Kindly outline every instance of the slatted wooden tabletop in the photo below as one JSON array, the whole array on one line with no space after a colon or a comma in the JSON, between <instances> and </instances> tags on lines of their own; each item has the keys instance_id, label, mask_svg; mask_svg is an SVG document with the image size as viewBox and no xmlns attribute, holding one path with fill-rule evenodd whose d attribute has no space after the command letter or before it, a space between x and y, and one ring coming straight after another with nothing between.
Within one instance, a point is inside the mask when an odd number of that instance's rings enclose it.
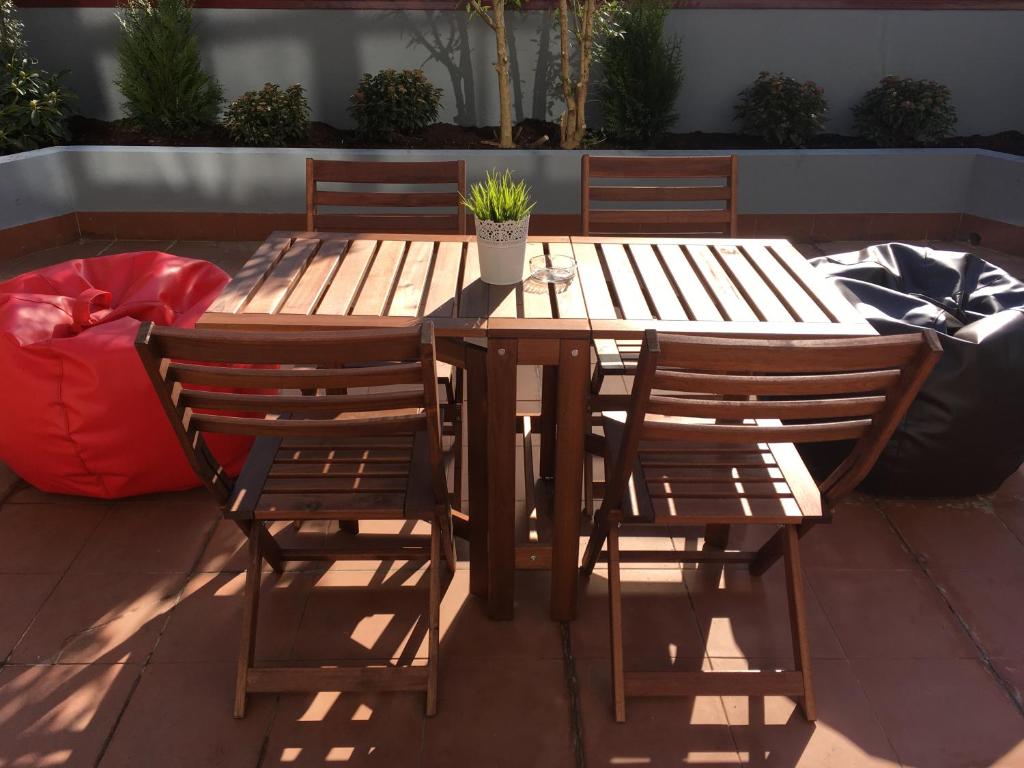
<instances>
[{"instance_id":1,"label":"slatted wooden tabletop","mask_svg":"<svg viewBox=\"0 0 1024 768\"><path fill-rule=\"evenodd\" d=\"M863 318L833 285L824 280L791 244L782 240L646 238L606 237L571 237L592 329L597 337L623 338L650 328L665 331L721 333L732 335L827 336L874 334Z\"/></svg>"},{"instance_id":2,"label":"slatted wooden tabletop","mask_svg":"<svg viewBox=\"0 0 1024 768\"><path fill-rule=\"evenodd\" d=\"M228 285L198 324L225 327L290 327L317 328L353 325L403 325L426 317L433 322L438 336L483 336L492 320L511 328L521 321L527 325L562 319L562 325L589 331L587 309L580 284L575 280L562 290L530 280L514 286L496 286L481 282L477 246L472 237L446 236L345 235L277 232L270 236ZM528 247L528 258L544 254L572 254L569 238L532 239Z\"/></svg>"},{"instance_id":3,"label":"slatted wooden tabletop","mask_svg":"<svg viewBox=\"0 0 1024 768\"><path fill-rule=\"evenodd\" d=\"M480 281L477 248L472 236L347 235L276 231L260 247L200 320L200 326L303 328L405 324L429 317L440 336L483 336L490 330L533 329L534 333L569 329L590 331L597 338L637 339L645 329L737 335L830 336L873 334L871 328L837 289L817 275L801 254L785 240L598 237L539 238L530 242L528 254L574 254L578 265L578 278L560 289L530 280L515 286L493 286Z\"/></svg>"}]
</instances>

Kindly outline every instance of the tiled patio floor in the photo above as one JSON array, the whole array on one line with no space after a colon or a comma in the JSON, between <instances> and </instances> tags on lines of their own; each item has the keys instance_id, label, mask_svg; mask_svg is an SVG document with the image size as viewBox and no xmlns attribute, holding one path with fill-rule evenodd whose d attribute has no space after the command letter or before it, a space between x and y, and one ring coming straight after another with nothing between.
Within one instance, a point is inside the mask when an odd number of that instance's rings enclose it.
<instances>
[{"instance_id":1,"label":"tiled patio floor","mask_svg":"<svg viewBox=\"0 0 1024 768\"><path fill-rule=\"evenodd\" d=\"M627 725L611 718L605 578L600 569L586 586L578 618L565 633L547 618L548 577L542 572L518 572L516 620L495 624L468 593L468 571L462 566L448 584L442 607L440 711L425 719L421 694L254 695L244 721L230 717L241 604L242 539L201 490L111 502L52 496L18 485L0 507L0 766L246 767L307 765L550 768L613 766L1024 766L1024 468L991 497L935 501L902 501L858 497L841 507L833 524L816 528L803 541L811 641L820 720L811 727L788 699L723 697L629 701ZM630 567L624 584L627 658L636 667L655 668L673 664L724 670L791 662L781 568L755 581L742 569ZM425 584L420 571L401 564L348 563L290 570L279 579L266 576L257 654L267 659L412 659L422 653ZM62 247L0 266L0 277L69 257L152 247L212 259L231 271L243 263L253 244L94 242ZM1024 260L984 253L1021 275ZM294 535L309 539L338 535L313 525ZM808 246L805 252L850 250L860 243ZM523 396L532 399L537 383L528 373L521 381ZM11 482L0 467L0 498Z\"/></svg>"}]
</instances>

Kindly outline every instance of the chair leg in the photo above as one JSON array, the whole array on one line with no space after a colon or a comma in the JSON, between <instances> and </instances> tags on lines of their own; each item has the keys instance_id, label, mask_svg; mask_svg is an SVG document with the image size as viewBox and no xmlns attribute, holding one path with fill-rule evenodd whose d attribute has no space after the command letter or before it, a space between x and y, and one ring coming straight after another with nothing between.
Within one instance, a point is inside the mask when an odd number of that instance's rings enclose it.
<instances>
[{"instance_id":1,"label":"chair leg","mask_svg":"<svg viewBox=\"0 0 1024 768\"><path fill-rule=\"evenodd\" d=\"M750 572L757 577L762 576L784 553L784 537L788 528L793 526L784 526L775 533L757 552L749 567ZM813 527L814 523L805 520L797 526L797 534L800 539Z\"/></svg>"},{"instance_id":2,"label":"chair leg","mask_svg":"<svg viewBox=\"0 0 1024 768\"><path fill-rule=\"evenodd\" d=\"M461 369L454 369L453 373L456 377L453 405L454 413L453 423L455 432L453 449L454 453L454 492L452 496L452 508L461 511L462 488L464 467L463 432L463 373Z\"/></svg>"},{"instance_id":3,"label":"chair leg","mask_svg":"<svg viewBox=\"0 0 1024 768\"><path fill-rule=\"evenodd\" d=\"M241 718L245 716L248 671L253 666L261 575L262 556L261 551L261 535L264 529L263 523L252 520L248 538L248 560L244 596L243 621L236 679L234 718Z\"/></svg>"},{"instance_id":4,"label":"chair leg","mask_svg":"<svg viewBox=\"0 0 1024 768\"><path fill-rule=\"evenodd\" d=\"M802 705L806 719L813 722L816 718L816 707L812 685L811 662L806 624L806 609L799 549L798 534L794 525L786 525L783 537L784 557L795 666L802 674L803 687L804 691Z\"/></svg>"},{"instance_id":5,"label":"chair leg","mask_svg":"<svg viewBox=\"0 0 1024 768\"><path fill-rule=\"evenodd\" d=\"M354 535L359 533L359 520L339 520L338 523L339 531Z\"/></svg>"},{"instance_id":6,"label":"chair leg","mask_svg":"<svg viewBox=\"0 0 1024 768\"><path fill-rule=\"evenodd\" d=\"M584 457L584 511L585 517L592 522L594 518L594 499L593 486L594 456L587 454Z\"/></svg>"},{"instance_id":7,"label":"chair leg","mask_svg":"<svg viewBox=\"0 0 1024 768\"><path fill-rule=\"evenodd\" d=\"M602 510L596 513L590 537L585 552L581 569L582 574L585 578L591 575L598 558L604 546L605 540L608 536L609 524L607 513Z\"/></svg>"},{"instance_id":8,"label":"chair leg","mask_svg":"<svg viewBox=\"0 0 1024 768\"><path fill-rule=\"evenodd\" d=\"M426 716L434 716L437 710L440 602L440 576L441 524L436 518L431 527L431 553L429 571L428 662L428 677L426 697Z\"/></svg>"},{"instance_id":9,"label":"chair leg","mask_svg":"<svg viewBox=\"0 0 1024 768\"><path fill-rule=\"evenodd\" d=\"M595 368L591 379L590 388L591 395L595 396L600 394L600 391L603 384L604 377L604 373L599 362Z\"/></svg>"},{"instance_id":10,"label":"chair leg","mask_svg":"<svg viewBox=\"0 0 1024 768\"><path fill-rule=\"evenodd\" d=\"M261 555L271 567L276 575L282 575L284 568L284 563L281 557L280 548L274 540L272 536L266 528L261 525L259 533L261 541ZM244 535L248 538L249 534L249 528L246 523L240 520L235 520L236 524L241 530Z\"/></svg>"},{"instance_id":11,"label":"chair leg","mask_svg":"<svg viewBox=\"0 0 1024 768\"><path fill-rule=\"evenodd\" d=\"M444 558L450 573L454 574L457 566L457 557L454 542L454 536L452 518L450 513L445 509L440 515L440 522L436 523L440 526L441 545L441 553Z\"/></svg>"},{"instance_id":12,"label":"chair leg","mask_svg":"<svg viewBox=\"0 0 1024 768\"><path fill-rule=\"evenodd\" d=\"M608 528L608 550L609 554L608 573L608 588L610 623L611 667L615 721L626 722L624 679L622 614L619 551L619 521L612 521Z\"/></svg>"},{"instance_id":13,"label":"chair leg","mask_svg":"<svg viewBox=\"0 0 1024 768\"><path fill-rule=\"evenodd\" d=\"M723 550L727 549L730 530L729 524L716 524L714 525L707 525L705 531L705 543L709 546L714 548Z\"/></svg>"}]
</instances>

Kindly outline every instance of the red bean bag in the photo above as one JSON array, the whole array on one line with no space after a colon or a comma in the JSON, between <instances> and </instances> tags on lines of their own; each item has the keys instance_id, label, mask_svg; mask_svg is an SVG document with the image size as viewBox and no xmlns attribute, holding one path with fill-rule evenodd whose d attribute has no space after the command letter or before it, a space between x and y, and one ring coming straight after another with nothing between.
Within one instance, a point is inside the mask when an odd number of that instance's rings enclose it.
<instances>
[{"instance_id":1,"label":"red bean bag","mask_svg":"<svg viewBox=\"0 0 1024 768\"><path fill-rule=\"evenodd\" d=\"M44 491L109 498L194 487L199 482L187 462L133 346L141 322L190 328L228 281L228 274L210 263L149 251L69 261L0 283L0 459L31 484ZM208 444L229 472L237 472L251 443L248 439L211 434Z\"/></svg>"}]
</instances>

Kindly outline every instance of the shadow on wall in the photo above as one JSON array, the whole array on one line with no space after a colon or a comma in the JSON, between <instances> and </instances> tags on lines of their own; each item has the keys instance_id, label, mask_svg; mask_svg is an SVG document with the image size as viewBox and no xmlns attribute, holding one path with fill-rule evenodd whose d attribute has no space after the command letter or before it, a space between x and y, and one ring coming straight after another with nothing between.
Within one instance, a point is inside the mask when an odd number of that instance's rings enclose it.
<instances>
[{"instance_id":1,"label":"shadow on wall","mask_svg":"<svg viewBox=\"0 0 1024 768\"><path fill-rule=\"evenodd\" d=\"M427 55L416 66L428 70L430 61L444 68L448 78L448 83L437 82L445 91L444 100L454 101L451 122L470 126L496 123L497 103L477 106L478 87L485 96L496 92L493 64L495 55L493 34L484 21L465 14L433 12L424 14L395 11L380 15L396 25L396 30L406 42L406 49L412 52L425 51ZM557 84L557 57L551 47L551 30L556 18L550 13L525 14L509 12L507 34L511 73L513 117L517 122L526 118L548 119L553 113ZM524 87L526 76L533 71L532 86ZM474 66L480 69L478 79Z\"/></svg>"}]
</instances>

